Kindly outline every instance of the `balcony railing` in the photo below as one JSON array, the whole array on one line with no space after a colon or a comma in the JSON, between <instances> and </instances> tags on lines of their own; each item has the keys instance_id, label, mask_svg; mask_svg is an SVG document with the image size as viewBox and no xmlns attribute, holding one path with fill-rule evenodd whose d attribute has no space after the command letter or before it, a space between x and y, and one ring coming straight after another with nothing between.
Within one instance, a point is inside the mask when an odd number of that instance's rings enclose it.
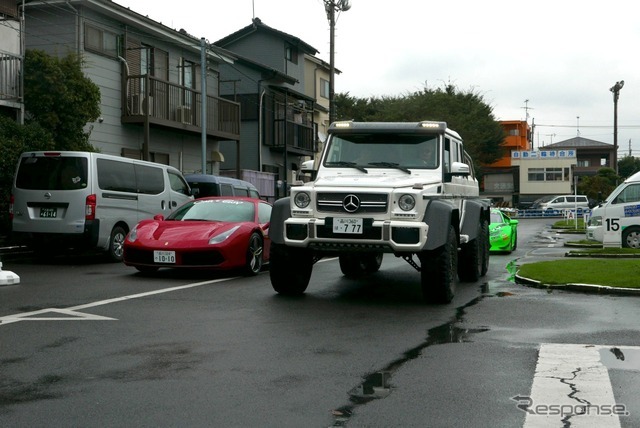
<instances>
[{"instance_id":1,"label":"balcony railing","mask_svg":"<svg viewBox=\"0 0 640 428\"><path fill-rule=\"evenodd\" d=\"M0 100L12 102L20 102L22 99L20 80L20 74L22 66L22 61L21 57L10 53L0 51Z\"/></svg>"},{"instance_id":2,"label":"balcony railing","mask_svg":"<svg viewBox=\"0 0 640 428\"><path fill-rule=\"evenodd\" d=\"M147 75L134 75L126 78L123 100L123 107L122 122L127 123L143 123L148 119L151 124L159 125L199 133L202 128L201 108L202 104L202 97L200 92L191 88L161 80ZM240 140L240 104L215 96L206 96L206 130L208 135L217 139Z\"/></svg>"},{"instance_id":3,"label":"balcony railing","mask_svg":"<svg viewBox=\"0 0 640 428\"><path fill-rule=\"evenodd\" d=\"M285 144L288 152L293 152L302 155L313 155L317 150L317 141L315 129L312 123L308 124L300 123L296 121L280 119L276 119L270 122L268 118L265 124L266 133L264 142L266 146L279 150L284 150Z\"/></svg>"}]
</instances>

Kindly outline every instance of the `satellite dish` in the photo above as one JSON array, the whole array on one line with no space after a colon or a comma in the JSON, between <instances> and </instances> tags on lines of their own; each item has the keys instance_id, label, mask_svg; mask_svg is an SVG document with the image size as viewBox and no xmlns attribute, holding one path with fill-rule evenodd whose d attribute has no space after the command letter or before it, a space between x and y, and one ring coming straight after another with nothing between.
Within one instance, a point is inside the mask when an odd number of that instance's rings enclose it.
<instances>
[{"instance_id":1,"label":"satellite dish","mask_svg":"<svg viewBox=\"0 0 640 428\"><path fill-rule=\"evenodd\" d=\"M339 10L344 11L348 11L351 7L350 0L339 0L337 6Z\"/></svg>"}]
</instances>

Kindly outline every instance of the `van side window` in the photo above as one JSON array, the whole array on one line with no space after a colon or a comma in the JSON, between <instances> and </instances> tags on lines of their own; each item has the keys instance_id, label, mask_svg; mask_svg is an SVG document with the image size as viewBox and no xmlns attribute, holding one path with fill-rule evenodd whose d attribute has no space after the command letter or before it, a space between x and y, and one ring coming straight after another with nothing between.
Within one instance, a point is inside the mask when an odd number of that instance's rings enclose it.
<instances>
[{"instance_id":1,"label":"van side window","mask_svg":"<svg viewBox=\"0 0 640 428\"><path fill-rule=\"evenodd\" d=\"M179 175L174 172L169 170L168 173L169 180L171 189L176 192L186 195L190 195L190 190L189 186L182 176Z\"/></svg>"},{"instance_id":2,"label":"van side window","mask_svg":"<svg viewBox=\"0 0 640 428\"><path fill-rule=\"evenodd\" d=\"M136 184L138 193L147 194L161 194L164 190L164 175L162 169L148 166L138 165L134 165L134 169L136 176Z\"/></svg>"},{"instance_id":3,"label":"van side window","mask_svg":"<svg viewBox=\"0 0 640 428\"><path fill-rule=\"evenodd\" d=\"M259 194L256 190L250 189L249 192L249 196L253 198L259 198Z\"/></svg>"},{"instance_id":4,"label":"van side window","mask_svg":"<svg viewBox=\"0 0 640 428\"><path fill-rule=\"evenodd\" d=\"M631 184L620 193L611 204L618 204L623 203L636 202L640 201L640 185L636 184Z\"/></svg>"},{"instance_id":5,"label":"van side window","mask_svg":"<svg viewBox=\"0 0 640 428\"><path fill-rule=\"evenodd\" d=\"M248 189L244 188L236 187L234 187L235 195L238 196L249 196L249 194Z\"/></svg>"},{"instance_id":6,"label":"van side window","mask_svg":"<svg viewBox=\"0 0 640 428\"><path fill-rule=\"evenodd\" d=\"M220 195L223 196L233 196L234 194L232 185L228 184L225 184L221 183L220 186Z\"/></svg>"},{"instance_id":7,"label":"van side window","mask_svg":"<svg viewBox=\"0 0 640 428\"><path fill-rule=\"evenodd\" d=\"M130 163L98 158L96 161L98 181L98 187L104 190L130 192L135 193L137 189L135 187L136 179L133 164Z\"/></svg>"}]
</instances>

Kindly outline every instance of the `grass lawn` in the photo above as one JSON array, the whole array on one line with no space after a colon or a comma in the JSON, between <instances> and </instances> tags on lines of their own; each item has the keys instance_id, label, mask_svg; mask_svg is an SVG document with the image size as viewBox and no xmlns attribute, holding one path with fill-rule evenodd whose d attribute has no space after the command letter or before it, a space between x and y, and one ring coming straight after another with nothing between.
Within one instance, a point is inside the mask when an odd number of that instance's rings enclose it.
<instances>
[{"instance_id":1,"label":"grass lawn","mask_svg":"<svg viewBox=\"0 0 640 428\"><path fill-rule=\"evenodd\" d=\"M549 285L570 283L591 284L615 287L632 288L640 288L640 261L636 259L601 259L590 258L586 259L568 259L538 262L521 265L518 270L519 276L536 280Z\"/></svg>"}]
</instances>

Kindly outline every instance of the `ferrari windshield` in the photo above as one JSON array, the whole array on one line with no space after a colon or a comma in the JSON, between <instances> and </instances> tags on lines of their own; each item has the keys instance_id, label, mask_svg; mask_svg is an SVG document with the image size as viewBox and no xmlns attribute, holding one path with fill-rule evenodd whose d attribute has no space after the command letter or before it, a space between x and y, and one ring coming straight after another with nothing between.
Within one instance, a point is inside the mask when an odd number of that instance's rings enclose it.
<instances>
[{"instance_id":1,"label":"ferrari windshield","mask_svg":"<svg viewBox=\"0 0 640 428\"><path fill-rule=\"evenodd\" d=\"M228 199L200 199L189 202L176 210L166 218L166 220L199 221L245 222L252 222L255 218L255 204L249 201Z\"/></svg>"}]
</instances>

